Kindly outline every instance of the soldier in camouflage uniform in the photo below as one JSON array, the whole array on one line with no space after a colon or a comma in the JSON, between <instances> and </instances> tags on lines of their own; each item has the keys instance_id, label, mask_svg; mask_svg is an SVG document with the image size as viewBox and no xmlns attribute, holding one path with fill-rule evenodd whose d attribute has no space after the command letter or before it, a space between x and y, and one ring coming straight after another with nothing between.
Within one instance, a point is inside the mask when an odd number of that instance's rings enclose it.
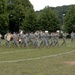
<instances>
[{"instance_id":1,"label":"soldier in camouflage uniform","mask_svg":"<svg viewBox=\"0 0 75 75\"><path fill-rule=\"evenodd\" d=\"M19 47L19 35L18 34L14 32L13 37L13 44L18 47Z\"/></svg>"}]
</instances>

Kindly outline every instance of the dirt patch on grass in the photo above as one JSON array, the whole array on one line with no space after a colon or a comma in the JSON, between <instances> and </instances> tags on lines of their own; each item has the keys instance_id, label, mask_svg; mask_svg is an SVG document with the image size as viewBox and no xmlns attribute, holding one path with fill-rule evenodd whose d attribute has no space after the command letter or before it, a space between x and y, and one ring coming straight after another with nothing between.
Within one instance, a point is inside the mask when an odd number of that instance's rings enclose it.
<instances>
[{"instance_id":1,"label":"dirt patch on grass","mask_svg":"<svg viewBox=\"0 0 75 75\"><path fill-rule=\"evenodd\" d=\"M67 61L63 63L70 65L75 65L75 61Z\"/></svg>"}]
</instances>

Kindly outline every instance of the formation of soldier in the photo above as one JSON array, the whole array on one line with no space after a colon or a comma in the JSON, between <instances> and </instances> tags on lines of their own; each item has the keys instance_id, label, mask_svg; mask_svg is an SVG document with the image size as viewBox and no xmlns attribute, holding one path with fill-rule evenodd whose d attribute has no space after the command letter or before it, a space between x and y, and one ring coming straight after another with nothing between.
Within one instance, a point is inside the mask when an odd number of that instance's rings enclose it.
<instances>
[{"instance_id":1,"label":"formation of soldier","mask_svg":"<svg viewBox=\"0 0 75 75\"><path fill-rule=\"evenodd\" d=\"M30 46L37 47L44 46L42 47L54 46L58 45L59 47L59 41L60 33L58 32L53 32L49 34L49 32L47 31L43 32L43 31L38 32L40 31L37 31L33 33L34 32L28 33L26 33L22 31L19 33L15 33L15 32L12 34L8 32L5 34L4 39L6 40L6 44L5 42L6 46L8 46L9 47L13 45L19 47L21 45L26 47ZM63 41L61 45L65 45L64 44L66 45L66 38L68 34L66 33L62 33L62 36L61 34ZM73 31L70 36L71 36L71 42L73 42L75 38L75 35Z\"/></svg>"}]
</instances>

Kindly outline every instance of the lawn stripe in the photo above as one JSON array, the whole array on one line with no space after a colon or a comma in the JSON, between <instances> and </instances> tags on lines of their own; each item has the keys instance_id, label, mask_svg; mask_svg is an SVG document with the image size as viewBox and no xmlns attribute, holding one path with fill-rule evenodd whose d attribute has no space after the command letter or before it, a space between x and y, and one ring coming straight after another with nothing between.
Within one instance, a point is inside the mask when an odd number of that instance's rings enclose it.
<instances>
[{"instance_id":1,"label":"lawn stripe","mask_svg":"<svg viewBox=\"0 0 75 75\"><path fill-rule=\"evenodd\" d=\"M25 50L15 51L5 52L1 52L0 55L7 54L16 53L28 51L39 50L37 49L28 49L30 50ZM43 49L43 48L42 47L42 49Z\"/></svg>"},{"instance_id":2,"label":"lawn stripe","mask_svg":"<svg viewBox=\"0 0 75 75\"><path fill-rule=\"evenodd\" d=\"M30 49L28 50L23 50L17 51L5 52L1 52L0 55L5 54L17 53L20 52L31 51L35 49Z\"/></svg>"},{"instance_id":3,"label":"lawn stripe","mask_svg":"<svg viewBox=\"0 0 75 75\"><path fill-rule=\"evenodd\" d=\"M22 62L32 60L45 59L46 58L59 56L69 54L75 52L75 50L71 51L65 53L61 53L59 54L46 56L33 58L25 59L16 60L6 61L0 61L0 63L9 63Z\"/></svg>"}]
</instances>

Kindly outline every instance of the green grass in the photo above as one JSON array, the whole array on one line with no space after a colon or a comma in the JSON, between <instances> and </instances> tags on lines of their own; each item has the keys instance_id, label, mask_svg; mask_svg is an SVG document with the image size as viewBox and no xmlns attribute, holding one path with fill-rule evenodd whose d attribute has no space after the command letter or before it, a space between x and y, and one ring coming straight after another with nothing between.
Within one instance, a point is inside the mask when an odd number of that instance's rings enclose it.
<instances>
[{"instance_id":1,"label":"green grass","mask_svg":"<svg viewBox=\"0 0 75 75\"><path fill-rule=\"evenodd\" d=\"M11 46L12 47L7 47L4 45L5 41L4 40L1 47L0 45L0 75L75 75L75 65L66 64L63 62L70 61L75 61L75 52L67 54L59 55L60 56L49 57L31 60L28 60L16 62L3 62L2 64L2 61L10 61L17 60L26 59L35 58L47 56L60 54L63 53L64 53L75 50L75 42L72 44L70 40L71 39L67 39L67 45L61 46L62 40L60 40L60 46L50 47L43 47L45 48L41 47L39 48L27 47L29 48L23 47L19 47L19 48Z\"/></svg>"}]
</instances>

